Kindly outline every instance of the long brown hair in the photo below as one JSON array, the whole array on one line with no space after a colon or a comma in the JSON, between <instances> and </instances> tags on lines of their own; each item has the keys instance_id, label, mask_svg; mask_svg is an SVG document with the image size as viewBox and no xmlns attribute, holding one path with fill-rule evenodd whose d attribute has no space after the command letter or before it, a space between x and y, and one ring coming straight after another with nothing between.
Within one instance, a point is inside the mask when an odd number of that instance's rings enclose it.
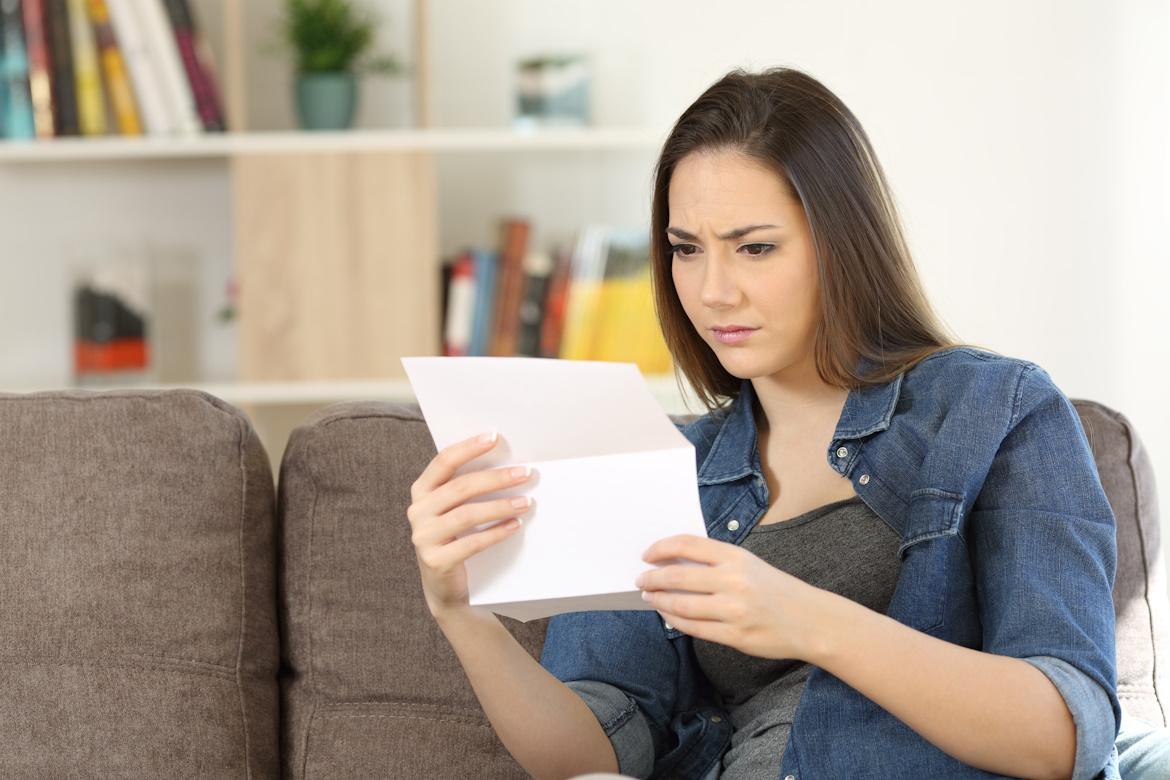
<instances>
[{"instance_id":1,"label":"long brown hair","mask_svg":"<svg viewBox=\"0 0 1170 780\"><path fill-rule=\"evenodd\" d=\"M927 300L903 234L898 213L879 162L859 121L831 91L807 74L790 68L772 68L756 74L735 68L707 89L679 118L665 142L655 170L650 239L653 291L656 311L666 343L674 359L676 381L681 370L709 411L720 407L719 398L735 398L742 380L727 372L687 318L672 281L670 244L666 235L669 220L668 191L673 172L681 159L694 152L735 151L761 162L782 177L791 196L801 204L815 244L820 283L820 314L815 334L815 364L822 381L843 388L885 383L931 354L959 344L938 319ZM856 370L860 357L873 367L863 375Z\"/></svg>"}]
</instances>

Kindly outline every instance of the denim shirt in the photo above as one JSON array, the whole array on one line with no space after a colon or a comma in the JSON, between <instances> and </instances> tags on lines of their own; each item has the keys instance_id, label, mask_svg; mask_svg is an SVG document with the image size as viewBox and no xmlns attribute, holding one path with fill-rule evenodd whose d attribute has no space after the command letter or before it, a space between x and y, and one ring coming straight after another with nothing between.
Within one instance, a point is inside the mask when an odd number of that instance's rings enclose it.
<instances>
[{"instance_id":1,"label":"denim shirt","mask_svg":"<svg viewBox=\"0 0 1170 780\"><path fill-rule=\"evenodd\" d=\"M899 579L885 614L912 628L960 646L1022 659L1042 671L1060 692L1074 719L1077 743L1074 776L1078 780L1118 780L1116 739L1121 710L1116 690L1113 588L1116 565L1115 521L1077 412L1046 371L1034 363L967 347L938 351L885 384L850 391L825 456L829 466L851 481L858 496L901 537ZM691 640L652 611L580 611L552 617L540 663L581 695L596 713L622 762L633 744L652 745L652 760L618 768L639 777L713 778L731 737L731 722L695 661ZM814 666L797 707L778 778L1001 777L956 760L834 675ZM678 427L695 448L700 501L709 537L739 545L767 510L767 490L759 461L750 380L731 404Z\"/></svg>"}]
</instances>

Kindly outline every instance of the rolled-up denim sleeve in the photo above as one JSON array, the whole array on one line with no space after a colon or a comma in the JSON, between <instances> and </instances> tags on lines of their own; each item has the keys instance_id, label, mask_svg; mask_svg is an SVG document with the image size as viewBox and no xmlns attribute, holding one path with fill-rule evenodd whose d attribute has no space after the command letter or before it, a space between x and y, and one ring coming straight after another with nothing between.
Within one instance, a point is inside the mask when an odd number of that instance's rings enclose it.
<instances>
[{"instance_id":1,"label":"rolled-up denim sleeve","mask_svg":"<svg viewBox=\"0 0 1170 780\"><path fill-rule=\"evenodd\" d=\"M1076 778L1094 778L1109 759L1122 712L1116 690L1115 617L1112 596L1116 567L1116 521L1104 491L1089 444L1075 408L1042 368L1030 362L1020 374L1007 429L972 508L969 523L970 552L979 601L984 651L1027 660L1044 672L1063 696L1077 726Z\"/></svg>"},{"instance_id":2,"label":"rolled-up denim sleeve","mask_svg":"<svg viewBox=\"0 0 1170 780\"><path fill-rule=\"evenodd\" d=\"M1076 753L1072 780L1092 780L1097 777L1103 764L1103 758L1110 755L1116 736L1112 706L1108 693L1081 671L1061 659L1048 656L1037 656L1023 659L1043 672L1059 691L1069 709L1074 721L1076 734Z\"/></svg>"},{"instance_id":3,"label":"rolled-up denim sleeve","mask_svg":"<svg viewBox=\"0 0 1170 780\"><path fill-rule=\"evenodd\" d=\"M671 742L671 720L678 694L680 667L678 654L663 630L660 617L653 610L567 612L553 616L548 624L540 662L551 674L574 689L590 705L611 738L620 761L630 761L633 769L641 768L642 752L639 748L626 754L625 746L641 745L643 735L649 737L651 762L664 753ZM584 685L584 681L603 684L621 694L622 698L613 695L613 691L596 685ZM627 718L630 701L636 705Z\"/></svg>"},{"instance_id":4,"label":"rolled-up denim sleeve","mask_svg":"<svg viewBox=\"0 0 1170 780\"><path fill-rule=\"evenodd\" d=\"M654 766L654 746L647 720L638 708L637 703L620 689L610 684L591 680L573 680L565 684L581 697L597 718L613 747L618 763L618 769L621 774L637 778L649 778Z\"/></svg>"}]
</instances>

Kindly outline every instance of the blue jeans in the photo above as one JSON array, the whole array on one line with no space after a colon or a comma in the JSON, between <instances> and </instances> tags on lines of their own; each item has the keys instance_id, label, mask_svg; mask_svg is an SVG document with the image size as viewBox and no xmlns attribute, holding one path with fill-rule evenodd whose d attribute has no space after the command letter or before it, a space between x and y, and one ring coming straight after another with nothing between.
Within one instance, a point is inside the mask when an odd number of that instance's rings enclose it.
<instances>
[{"instance_id":1,"label":"blue jeans","mask_svg":"<svg viewBox=\"0 0 1170 780\"><path fill-rule=\"evenodd\" d=\"M1120 727L1115 743L1119 756L1119 770L1122 780L1154 780L1170 778L1170 729L1152 724L1128 714L1123 709Z\"/></svg>"}]
</instances>

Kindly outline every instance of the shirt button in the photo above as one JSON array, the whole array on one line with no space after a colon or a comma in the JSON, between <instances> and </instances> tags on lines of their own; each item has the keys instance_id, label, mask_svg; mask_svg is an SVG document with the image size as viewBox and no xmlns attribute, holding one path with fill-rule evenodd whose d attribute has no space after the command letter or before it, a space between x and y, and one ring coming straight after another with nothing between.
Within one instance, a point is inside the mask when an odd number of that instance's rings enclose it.
<instances>
[{"instance_id":1,"label":"shirt button","mask_svg":"<svg viewBox=\"0 0 1170 780\"><path fill-rule=\"evenodd\" d=\"M859 483L863 486L868 484L870 480L870 476L867 474L863 474L859 479Z\"/></svg>"},{"instance_id":2,"label":"shirt button","mask_svg":"<svg viewBox=\"0 0 1170 780\"><path fill-rule=\"evenodd\" d=\"M664 620L664 625L665 629L669 630L673 630L673 626L671 624L667 623Z\"/></svg>"},{"instance_id":3,"label":"shirt button","mask_svg":"<svg viewBox=\"0 0 1170 780\"><path fill-rule=\"evenodd\" d=\"M847 457L848 453L847 448L843 446L837 449L836 454L838 458L843 458Z\"/></svg>"},{"instance_id":4,"label":"shirt button","mask_svg":"<svg viewBox=\"0 0 1170 780\"><path fill-rule=\"evenodd\" d=\"M722 718L721 717L717 715L713 715L710 720L714 723L718 723L722 722Z\"/></svg>"},{"instance_id":5,"label":"shirt button","mask_svg":"<svg viewBox=\"0 0 1170 780\"><path fill-rule=\"evenodd\" d=\"M736 531L740 526L739 520L731 520L726 526L729 531Z\"/></svg>"},{"instance_id":6,"label":"shirt button","mask_svg":"<svg viewBox=\"0 0 1170 780\"><path fill-rule=\"evenodd\" d=\"M786 780L796 780L795 776L793 775L788 775L783 779Z\"/></svg>"}]
</instances>

